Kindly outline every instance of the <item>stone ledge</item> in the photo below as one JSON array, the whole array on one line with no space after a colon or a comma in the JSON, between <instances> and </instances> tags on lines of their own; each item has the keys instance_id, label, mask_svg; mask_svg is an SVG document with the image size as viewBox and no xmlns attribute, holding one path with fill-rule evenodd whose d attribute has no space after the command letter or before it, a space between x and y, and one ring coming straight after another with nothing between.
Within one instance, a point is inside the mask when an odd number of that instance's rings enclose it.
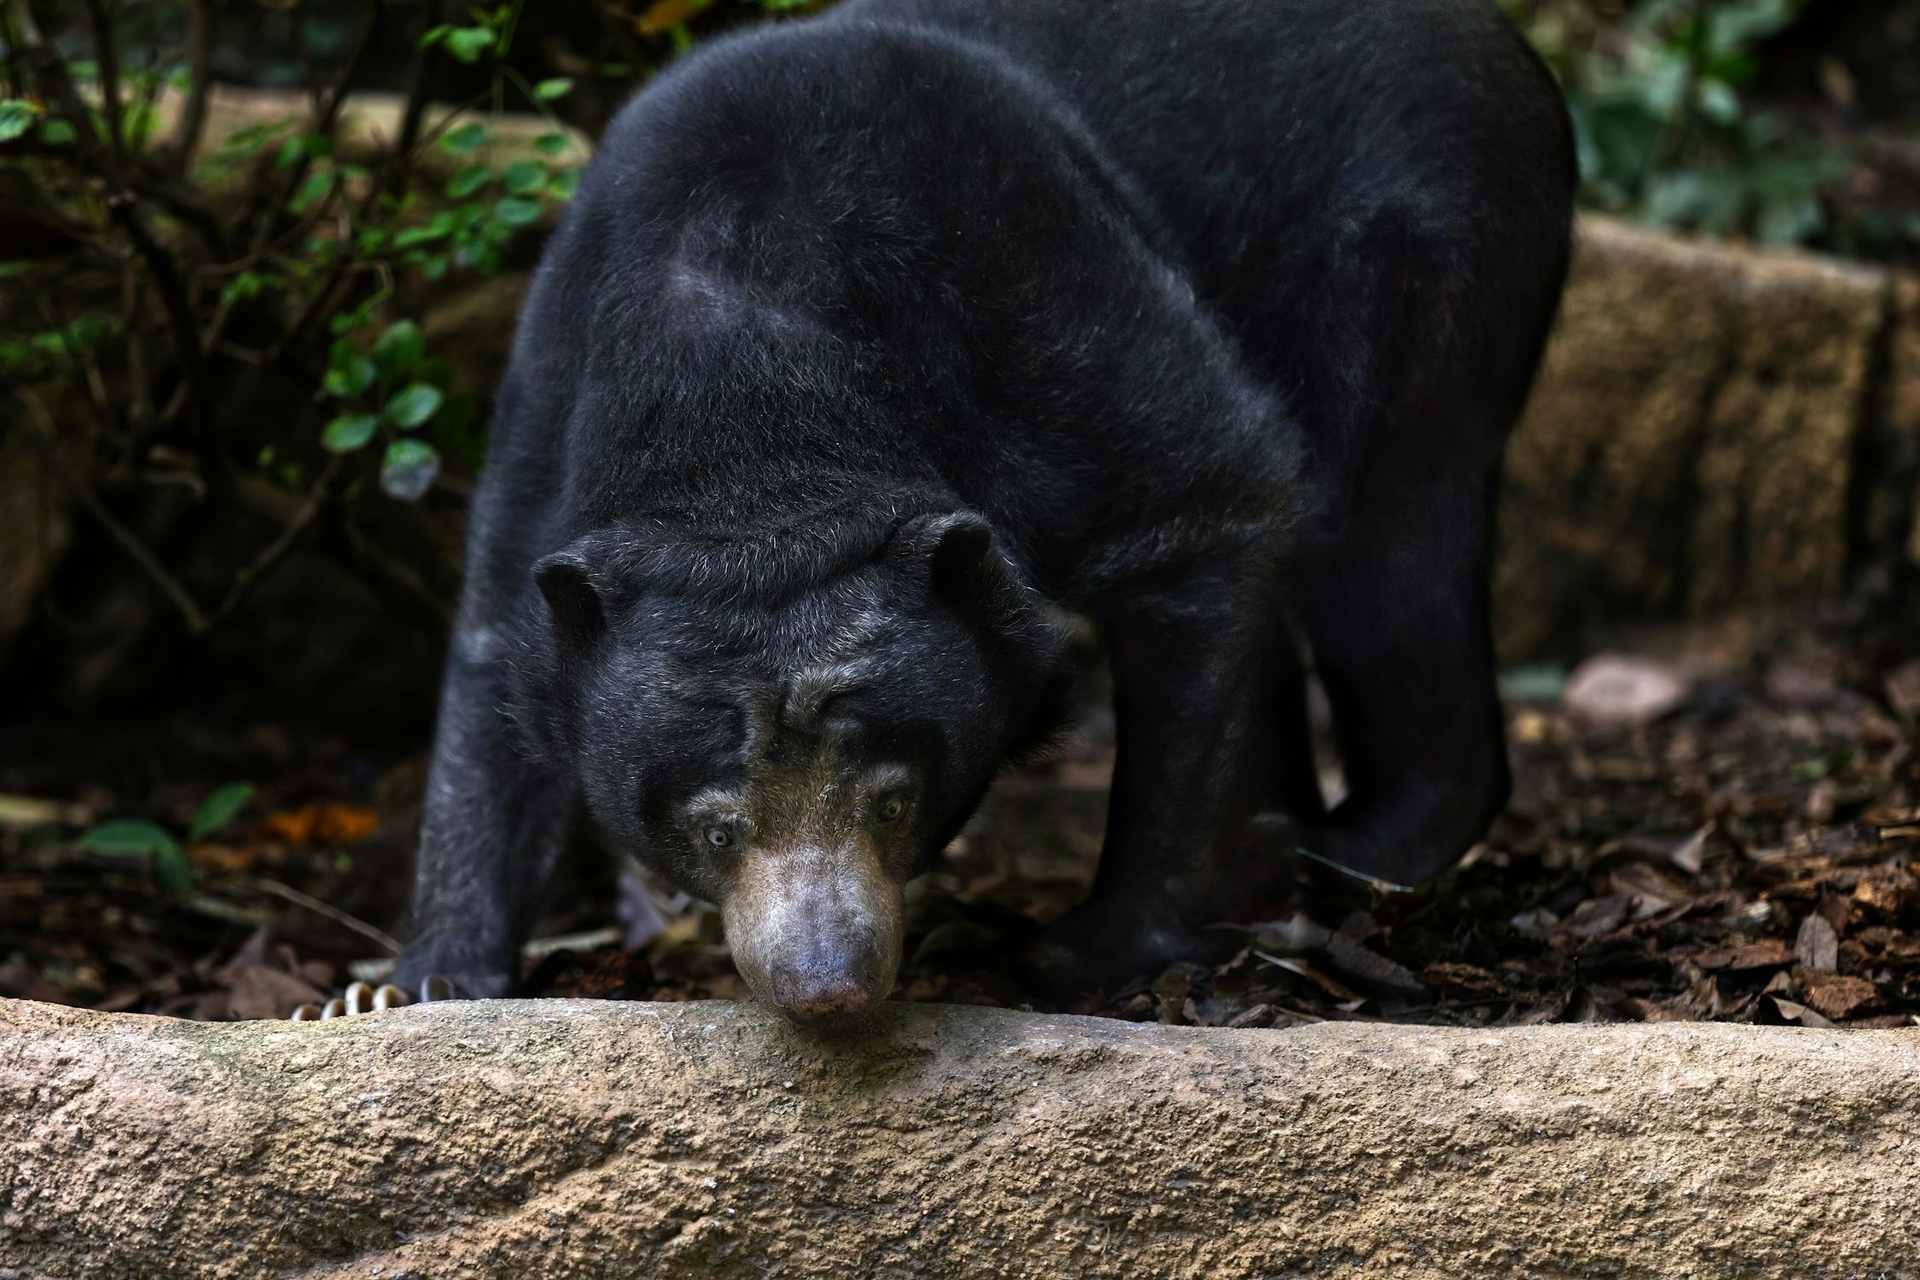
<instances>
[{"instance_id":1,"label":"stone ledge","mask_svg":"<svg viewBox=\"0 0 1920 1280\"><path fill-rule=\"evenodd\" d=\"M1816 255L1691 241L1598 217L1580 222L1573 268L1555 331L1526 412L1509 448L1501 504L1502 544L1493 582L1502 652L1513 659L1568 644L1594 623L1702 618L1755 610L1795 615L1846 590L1863 568L1899 559L1913 525L1915 464L1920 444L1920 300L1911 277Z\"/></svg>"},{"instance_id":2,"label":"stone ledge","mask_svg":"<svg viewBox=\"0 0 1920 1280\"><path fill-rule=\"evenodd\" d=\"M1547 1027L1483 1032L1345 1024L1281 1031L1210 1031L970 1008L895 1004L869 1036L839 1043L808 1038L757 1006L556 1001L442 1005L319 1024L197 1024L0 1001L1 1276L883 1276L1618 1275L1835 1277L1920 1274L1920 1032L1836 1033L1714 1025Z\"/></svg>"}]
</instances>

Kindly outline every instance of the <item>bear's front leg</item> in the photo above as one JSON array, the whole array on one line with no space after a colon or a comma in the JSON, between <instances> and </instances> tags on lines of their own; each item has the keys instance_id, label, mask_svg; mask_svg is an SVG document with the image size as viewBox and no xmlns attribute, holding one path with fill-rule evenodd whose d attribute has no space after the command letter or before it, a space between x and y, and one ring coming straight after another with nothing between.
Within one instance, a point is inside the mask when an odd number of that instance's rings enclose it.
<instances>
[{"instance_id":1,"label":"bear's front leg","mask_svg":"<svg viewBox=\"0 0 1920 1280\"><path fill-rule=\"evenodd\" d=\"M519 980L519 953L534 924L570 822L570 793L542 766L518 749L502 707L502 673L498 663L465 660L456 655L449 661L416 861L412 935L388 985L375 990L359 982L323 1009L305 1008L295 1018L360 1013L419 1000L496 998L510 994Z\"/></svg>"},{"instance_id":2,"label":"bear's front leg","mask_svg":"<svg viewBox=\"0 0 1920 1280\"><path fill-rule=\"evenodd\" d=\"M519 953L534 925L569 825L569 792L547 767L518 749L502 705L503 674L498 663L473 663L456 657L449 662L416 863L412 937L394 973L393 983L410 992L438 975L462 998L495 998L509 994L519 981Z\"/></svg>"},{"instance_id":3,"label":"bear's front leg","mask_svg":"<svg viewBox=\"0 0 1920 1280\"><path fill-rule=\"evenodd\" d=\"M1205 933L1206 926L1257 910L1277 886L1283 863L1251 828L1254 817L1271 809L1285 749L1276 711L1278 684L1290 667L1292 651L1272 573L1251 571L1190 581L1103 619L1113 676L1118 741L1106 836L1095 886L1089 900L1056 923L1030 953L1044 983L1063 997L1110 989L1130 978L1155 974L1173 959L1206 959L1225 947L1224 935Z\"/></svg>"}]
</instances>

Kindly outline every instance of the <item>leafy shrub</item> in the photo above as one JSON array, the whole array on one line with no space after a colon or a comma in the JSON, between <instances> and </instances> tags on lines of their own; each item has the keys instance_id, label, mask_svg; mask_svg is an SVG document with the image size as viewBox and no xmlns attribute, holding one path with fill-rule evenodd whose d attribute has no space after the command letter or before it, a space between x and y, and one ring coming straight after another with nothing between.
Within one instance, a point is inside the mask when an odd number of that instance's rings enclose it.
<instances>
[{"instance_id":1,"label":"leafy shrub","mask_svg":"<svg viewBox=\"0 0 1920 1280\"><path fill-rule=\"evenodd\" d=\"M1585 204L1657 225L1686 227L1717 235L1740 233L1773 245L1813 241L1827 226L1821 191L1851 168L1848 156L1797 135L1778 113L1754 108L1745 98L1758 72L1757 50L1762 41L1788 28L1806 0L1636 0L1617 20L1594 28L1575 6L1543 0L1502 0L1561 78L1577 133Z\"/></svg>"},{"instance_id":2,"label":"leafy shrub","mask_svg":"<svg viewBox=\"0 0 1920 1280\"><path fill-rule=\"evenodd\" d=\"M231 616L266 574L324 523L354 548L353 566L418 593L431 574L409 559L439 554L429 535L382 547L371 528L394 525L367 503L458 502L484 450L478 405L455 386L454 367L422 337L421 315L447 289L501 272L522 236L573 195L592 142L566 118L577 77L527 74L515 53L526 0L456 11L439 0L423 0L408 31L393 0L324 0L293 6L259 0L257 16L284 23L304 62L306 107L208 139L216 26L246 4L17 0L0 8L0 416L20 423L55 475L198 636ZM607 37L580 69L599 90L642 78L692 40L689 24L806 6L791 0L662 0L634 14L606 6ZM408 87L390 136L370 141L345 129L349 94L382 50L408 64ZM229 529L228 509L265 528L224 583L213 583L172 545L181 522ZM429 104L429 85L450 72L486 87L451 110ZM322 33L338 48L331 63L316 57Z\"/></svg>"}]
</instances>

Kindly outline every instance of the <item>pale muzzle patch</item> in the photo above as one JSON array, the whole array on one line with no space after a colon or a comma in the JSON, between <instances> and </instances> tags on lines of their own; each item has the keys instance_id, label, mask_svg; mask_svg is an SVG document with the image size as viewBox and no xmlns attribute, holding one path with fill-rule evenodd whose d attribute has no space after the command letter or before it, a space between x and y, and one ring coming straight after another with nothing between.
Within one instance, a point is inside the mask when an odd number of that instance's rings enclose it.
<instances>
[{"instance_id":1,"label":"pale muzzle patch","mask_svg":"<svg viewBox=\"0 0 1920 1280\"><path fill-rule=\"evenodd\" d=\"M904 895L901 885L886 873L876 848L857 838L834 843L808 842L752 850L734 868L721 909L727 938L736 966L756 997L803 1021L856 1017L890 994L900 964L904 919Z\"/></svg>"}]
</instances>

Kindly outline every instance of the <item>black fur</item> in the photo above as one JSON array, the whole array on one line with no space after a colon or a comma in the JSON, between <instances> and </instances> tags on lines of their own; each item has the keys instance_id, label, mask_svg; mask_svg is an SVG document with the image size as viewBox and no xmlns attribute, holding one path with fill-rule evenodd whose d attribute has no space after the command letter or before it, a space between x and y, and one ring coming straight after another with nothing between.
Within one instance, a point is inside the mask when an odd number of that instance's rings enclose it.
<instances>
[{"instance_id":1,"label":"black fur","mask_svg":"<svg viewBox=\"0 0 1920 1280\"><path fill-rule=\"evenodd\" d=\"M500 395L490 458L472 514L467 592L447 675L420 861L416 935L401 976L448 972L472 995L507 990L562 833L580 811L699 893L713 891L711 868L658 829L675 796L739 765L745 741L799 727L824 696L883 748L925 761L938 783L924 856L956 830L998 767L1053 727L1067 659L1055 608L1091 615L1114 660L1120 751L1099 889L1059 934L1087 977L1129 971L1185 946L1184 929L1257 905L1274 867L1246 850L1249 819L1280 809L1312 852L1368 874L1412 882L1458 857L1506 800L1507 776L1487 626L1487 549L1500 454L1537 362L1565 274L1574 168L1567 122L1551 79L1488 0L851 0L826 14L715 43L656 80L614 122L539 270ZM1352 798L1323 812L1307 743L1297 631L1304 633L1334 705ZM797 672L848 662L847 689L792 691Z\"/></svg>"}]
</instances>

